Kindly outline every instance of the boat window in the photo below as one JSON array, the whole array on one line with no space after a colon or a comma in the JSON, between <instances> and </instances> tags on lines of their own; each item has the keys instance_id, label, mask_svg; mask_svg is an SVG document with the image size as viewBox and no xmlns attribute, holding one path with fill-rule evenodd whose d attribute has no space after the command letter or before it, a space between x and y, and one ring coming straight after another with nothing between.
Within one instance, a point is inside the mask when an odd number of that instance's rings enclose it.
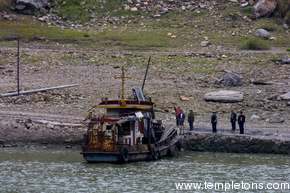
<instances>
[{"instance_id":1,"label":"boat window","mask_svg":"<svg viewBox=\"0 0 290 193\"><path fill-rule=\"evenodd\" d=\"M130 135L131 134L130 130L131 132L131 124L128 120L128 122L122 123L121 127L119 127L119 135L123 136L127 135Z\"/></svg>"},{"instance_id":2,"label":"boat window","mask_svg":"<svg viewBox=\"0 0 290 193\"><path fill-rule=\"evenodd\" d=\"M131 115L135 115L133 114L137 111L134 109L107 109L107 115L114 117L120 117L120 116L122 117Z\"/></svg>"},{"instance_id":3,"label":"boat window","mask_svg":"<svg viewBox=\"0 0 290 193\"><path fill-rule=\"evenodd\" d=\"M111 130L112 129L112 125L107 125L106 128L106 130Z\"/></svg>"},{"instance_id":4,"label":"boat window","mask_svg":"<svg viewBox=\"0 0 290 193\"><path fill-rule=\"evenodd\" d=\"M107 115L114 117L119 117L119 110L117 109L107 109Z\"/></svg>"}]
</instances>

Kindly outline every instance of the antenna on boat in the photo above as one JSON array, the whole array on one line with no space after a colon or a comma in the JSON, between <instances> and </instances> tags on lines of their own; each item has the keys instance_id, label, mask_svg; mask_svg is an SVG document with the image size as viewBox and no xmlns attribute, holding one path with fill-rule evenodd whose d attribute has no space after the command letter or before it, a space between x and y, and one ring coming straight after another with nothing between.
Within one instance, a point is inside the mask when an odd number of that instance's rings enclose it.
<instances>
[{"instance_id":1,"label":"antenna on boat","mask_svg":"<svg viewBox=\"0 0 290 193\"><path fill-rule=\"evenodd\" d=\"M147 76L150 64L151 60L151 55L148 60L148 62L145 74L143 81L142 87L142 91L144 91L144 88Z\"/></svg>"},{"instance_id":2,"label":"antenna on boat","mask_svg":"<svg viewBox=\"0 0 290 193\"><path fill-rule=\"evenodd\" d=\"M121 74L122 83L121 98L123 101L125 98L125 77L124 66L122 66L122 76Z\"/></svg>"}]
</instances>

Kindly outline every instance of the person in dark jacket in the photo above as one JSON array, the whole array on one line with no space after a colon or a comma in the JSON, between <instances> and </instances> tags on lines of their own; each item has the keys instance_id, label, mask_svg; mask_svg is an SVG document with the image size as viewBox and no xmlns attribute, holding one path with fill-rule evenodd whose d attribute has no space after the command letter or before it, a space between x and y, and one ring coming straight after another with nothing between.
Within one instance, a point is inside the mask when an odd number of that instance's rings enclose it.
<instances>
[{"instance_id":1,"label":"person in dark jacket","mask_svg":"<svg viewBox=\"0 0 290 193\"><path fill-rule=\"evenodd\" d=\"M180 125L182 128L184 125L185 118L185 114L182 109L179 115Z\"/></svg>"},{"instance_id":2,"label":"person in dark jacket","mask_svg":"<svg viewBox=\"0 0 290 193\"><path fill-rule=\"evenodd\" d=\"M215 112L214 111L211 117L212 131L214 133L218 132L217 131L217 113Z\"/></svg>"},{"instance_id":3,"label":"person in dark jacket","mask_svg":"<svg viewBox=\"0 0 290 193\"><path fill-rule=\"evenodd\" d=\"M231 111L230 121L231 123L232 130L234 133L236 129L237 115L234 111Z\"/></svg>"},{"instance_id":4,"label":"person in dark jacket","mask_svg":"<svg viewBox=\"0 0 290 193\"><path fill-rule=\"evenodd\" d=\"M244 126L246 118L242 111L241 111L238 117L238 123L240 131L240 134L244 134Z\"/></svg>"},{"instance_id":5,"label":"person in dark jacket","mask_svg":"<svg viewBox=\"0 0 290 193\"><path fill-rule=\"evenodd\" d=\"M182 109L179 115L179 119L180 125L179 123L180 130L180 134L184 134L184 123L186 116L184 112L183 111Z\"/></svg>"},{"instance_id":6,"label":"person in dark jacket","mask_svg":"<svg viewBox=\"0 0 290 193\"><path fill-rule=\"evenodd\" d=\"M194 114L192 110L190 110L188 114L188 121L190 129L191 132L193 129L194 118Z\"/></svg>"}]
</instances>

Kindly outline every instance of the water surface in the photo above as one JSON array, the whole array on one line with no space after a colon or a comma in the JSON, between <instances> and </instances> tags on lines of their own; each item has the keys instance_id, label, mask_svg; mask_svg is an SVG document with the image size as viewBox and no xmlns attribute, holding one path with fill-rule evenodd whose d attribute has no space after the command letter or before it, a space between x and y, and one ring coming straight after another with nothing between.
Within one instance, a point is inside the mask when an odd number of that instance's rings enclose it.
<instances>
[{"instance_id":1,"label":"water surface","mask_svg":"<svg viewBox=\"0 0 290 193\"><path fill-rule=\"evenodd\" d=\"M87 164L82 158L78 150L62 150L58 151L54 150L10 149L2 149L0 152L0 192L7 193L11 192L48 193L65 193L94 192L99 193L114 192L128 192L132 193L149 192L159 193L168 192L181 192L176 190L175 183L180 182L228 182L232 181L237 182L255 182L259 183L282 182L290 182L290 156L274 155L230 154L210 153L183 152L179 157L152 162L141 162L121 165L111 164ZM262 192L260 191L242 191L232 190L226 192ZM214 192L213 190L193 191L187 192ZM268 191L265 192L290 192L290 190L284 191Z\"/></svg>"}]
</instances>

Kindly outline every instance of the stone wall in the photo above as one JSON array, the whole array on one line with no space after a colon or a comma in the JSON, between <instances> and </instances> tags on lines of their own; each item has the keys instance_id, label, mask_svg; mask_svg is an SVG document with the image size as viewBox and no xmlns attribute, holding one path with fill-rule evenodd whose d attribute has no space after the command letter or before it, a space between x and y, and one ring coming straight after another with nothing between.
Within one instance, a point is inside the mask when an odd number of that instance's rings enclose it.
<instances>
[{"instance_id":1,"label":"stone wall","mask_svg":"<svg viewBox=\"0 0 290 193\"><path fill-rule=\"evenodd\" d=\"M194 151L202 151L217 152L240 153L262 153L283 154L290 154L290 140L266 137L267 136L253 136L245 135L223 134L199 133L193 133L190 135L188 135L184 138L183 143L184 148Z\"/></svg>"}]
</instances>

